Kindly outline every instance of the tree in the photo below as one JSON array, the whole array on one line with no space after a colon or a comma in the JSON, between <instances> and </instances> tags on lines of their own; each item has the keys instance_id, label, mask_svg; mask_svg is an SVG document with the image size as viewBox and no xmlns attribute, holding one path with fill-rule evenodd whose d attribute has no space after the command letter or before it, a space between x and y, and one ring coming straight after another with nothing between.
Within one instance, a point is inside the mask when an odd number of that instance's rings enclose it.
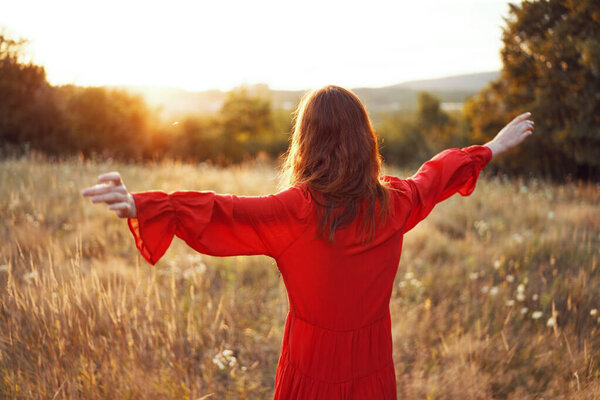
<instances>
[{"instance_id":1,"label":"tree","mask_svg":"<svg viewBox=\"0 0 600 400\"><path fill-rule=\"evenodd\" d=\"M491 139L507 120L524 111L531 111L536 124L534 135L510 155L499 160L508 171L518 172L524 169L554 178L563 178L569 175L585 179L600 179L600 3L596 0L542 0L538 1L524 1L520 5L510 4L510 12L503 30L503 48L501 52L503 66L500 78L466 103L463 113L472 125L472 140L483 141Z\"/></svg>"},{"instance_id":2,"label":"tree","mask_svg":"<svg viewBox=\"0 0 600 400\"><path fill-rule=\"evenodd\" d=\"M431 155L431 151L428 146L420 128L419 123L414 121L414 117L413 112L408 112L404 110L399 110L394 113L380 115L381 121L377 124L376 129L380 142L379 149L386 162L407 167L415 167L419 165Z\"/></svg>"},{"instance_id":3,"label":"tree","mask_svg":"<svg viewBox=\"0 0 600 400\"><path fill-rule=\"evenodd\" d=\"M273 134L273 116L271 106L271 102L267 99L259 95L251 95L246 88L243 87L229 92L227 97L219 112L222 127L223 151L225 156L234 162L241 161L246 154L256 155L265 137Z\"/></svg>"},{"instance_id":4,"label":"tree","mask_svg":"<svg viewBox=\"0 0 600 400\"><path fill-rule=\"evenodd\" d=\"M46 75L43 67L23 61L23 52L26 41L9 38L5 33L0 33L0 147L19 151L28 147L42 149L48 152L55 152L60 150L61 143L66 140L66 133L62 118L57 106L55 94L46 80Z\"/></svg>"},{"instance_id":5,"label":"tree","mask_svg":"<svg viewBox=\"0 0 600 400\"><path fill-rule=\"evenodd\" d=\"M72 146L86 155L97 154L102 154L123 158L131 157L139 159L145 150L148 131L149 111L145 102L140 96L135 96L120 90L111 90L100 87L81 87L66 85L55 89L60 93L62 109L66 119Z\"/></svg>"},{"instance_id":6,"label":"tree","mask_svg":"<svg viewBox=\"0 0 600 400\"><path fill-rule=\"evenodd\" d=\"M417 96L417 125L426 144L430 152L437 152L443 149L451 146L454 126L451 122L450 116L441 109L440 99L427 92L419 92Z\"/></svg>"},{"instance_id":7,"label":"tree","mask_svg":"<svg viewBox=\"0 0 600 400\"><path fill-rule=\"evenodd\" d=\"M219 127L218 122L213 116L187 115L177 127L179 128L172 147L174 154L190 161L204 161L215 157L216 153L215 148L215 143L217 143L219 134Z\"/></svg>"}]
</instances>

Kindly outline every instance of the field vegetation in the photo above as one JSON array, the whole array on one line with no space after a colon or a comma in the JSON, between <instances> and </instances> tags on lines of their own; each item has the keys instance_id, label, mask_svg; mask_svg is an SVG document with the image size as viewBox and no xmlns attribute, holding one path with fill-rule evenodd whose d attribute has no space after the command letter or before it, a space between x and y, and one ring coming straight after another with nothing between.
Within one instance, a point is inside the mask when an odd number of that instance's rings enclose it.
<instances>
[{"instance_id":1,"label":"field vegetation","mask_svg":"<svg viewBox=\"0 0 600 400\"><path fill-rule=\"evenodd\" d=\"M190 189L254 195L277 191L279 176L273 165L257 162L226 167L168 161L138 164L68 158L53 163L37 154L0 161L0 367L0 399L271 399L287 307L285 286L272 259L261 256L217 258L197 254L178 239L154 268L140 258L124 220L80 196L80 189L94 183L99 173L118 169L130 191ZM470 197L455 196L438 205L427 219L407 234L391 300L395 362L399 399L600 399L600 191L597 184L570 182L559 185L533 179L509 179L484 172ZM388 169L386 173L404 177L415 171Z\"/></svg>"}]
</instances>

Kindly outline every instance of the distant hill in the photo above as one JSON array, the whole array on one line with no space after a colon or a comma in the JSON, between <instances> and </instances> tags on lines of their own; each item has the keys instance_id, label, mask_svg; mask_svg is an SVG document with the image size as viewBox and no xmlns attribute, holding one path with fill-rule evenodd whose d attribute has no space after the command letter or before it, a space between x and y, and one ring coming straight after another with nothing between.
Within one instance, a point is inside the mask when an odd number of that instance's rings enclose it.
<instances>
[{"instance_id":1,"label":"distant hill","mask_svg":"<svg viewBox=\"0 0 600 400\"><path fill-rule=\"evenodd\" d=\"M421 91L466 91L477 92L491 81L499 77L499 71L492 71L490 72L485 72L469 74L458 75L447 77L431 79L410 81L398 84L393 86L394 87L404 88Z\"/></svg>"},{"instance_id":2,"label":"distant hill","mask_svg":"<svg viewBox=\"0 0 600 400\"><path fill-rule=\"evenodd\" d=\"M475 94L490 82L498 77L499 71L459 75L433 79L410 81L388 86L375 88L351 88L365 104L368 110L373 112L390 111L398 109L414 109L416 105L416 94L420 91L427 91L439 97L444 108L451 109L458 109L467 97ZM143 96L151 107L158 109L162 117L169 120L191 113L201 113L210 114L219 110L226 96L226 92L217 90L193 92L181 89L160 87L134 86L119 86L118 88ZM274 108L293 109L305 91L272 90L265 84L248 85L248 90L270 97Z\"/></svg>"}]
</instances>

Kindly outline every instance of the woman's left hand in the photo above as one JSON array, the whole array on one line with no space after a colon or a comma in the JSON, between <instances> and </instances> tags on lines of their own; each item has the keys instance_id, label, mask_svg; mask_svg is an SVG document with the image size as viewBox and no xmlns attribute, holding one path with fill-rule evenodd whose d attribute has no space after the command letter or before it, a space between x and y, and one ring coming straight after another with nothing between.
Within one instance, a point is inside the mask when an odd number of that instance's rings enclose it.
<instances>
[{"instance_id":1,"label":"woman's left hand","mask_svg":"<svg viewBox=\"0 0 600 400\"><path fill-rule=\"evenodd\" d=\"M119 218L137 218L137 210L133 196L128 192L118 172L114 171L98 176L99 184L93 186L82 190L82 195L86 197L92 197L92 203L104 202L109 204L109 209L113 210Z\"/></svg>"}]
</instances>

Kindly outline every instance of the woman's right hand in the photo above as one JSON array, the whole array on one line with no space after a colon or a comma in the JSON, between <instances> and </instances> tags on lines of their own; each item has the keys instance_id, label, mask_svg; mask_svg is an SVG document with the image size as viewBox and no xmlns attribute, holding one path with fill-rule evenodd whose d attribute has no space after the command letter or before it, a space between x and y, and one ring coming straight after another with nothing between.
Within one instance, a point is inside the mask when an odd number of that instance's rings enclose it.
<instances>
[{"instance_id":1,"label":"woman's right hand","mask_svg":"<svg viewBox=\"0 0 600 400\"><path fill-rule=\"evenodd\" d=\"M492 158L518 145L526 138L532 134L534 127L534 122L528 119L531 115L530 111L520 115L515 118L508 124L489 142L484 145L488 146L492 151Z\"/></svg>"},{"instance_id":2,"label":"woman's right hand","mask_svg":"<svg viewBox=\"0 0 600 400\"><path fill-rule=\"evenodd\" d=\"M137 210L133 196L128 192L118 172L114 171L98 176L99 184L93 186L82 190L82 195L86 197L92 197L92 203L104 202L109 204L109 209L114 211L120 218L137 218Z\"/></svg>"}]
</instances>

